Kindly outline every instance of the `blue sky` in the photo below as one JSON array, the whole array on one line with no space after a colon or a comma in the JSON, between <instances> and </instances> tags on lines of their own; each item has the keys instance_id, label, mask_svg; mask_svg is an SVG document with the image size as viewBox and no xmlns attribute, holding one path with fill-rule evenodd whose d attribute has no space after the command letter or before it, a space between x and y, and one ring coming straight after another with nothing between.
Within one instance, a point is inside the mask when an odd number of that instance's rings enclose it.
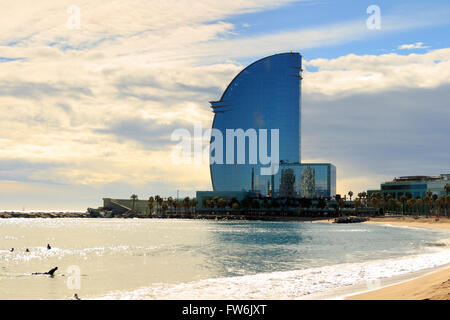
<instances>
[{"instance_id":1,"label":"blue sky","mask_svg":"<svg viewBox=\"0 0 450 320\"><path fill-rule=\"evenodd\" d=\"M435 49L448 47L450 38L443 35L450 34L450 4L446 1L348 1L306 1L294 2L276 9L260 12L238 15L226 20L236 25L240 36L252 36L283 31L294 30L300 28L309 28L337 24L347 21L359 21L363 26L370 15L365 12L370 5L378 5L381 10L382 30L367 31L367 38L331 46L323 46L318 48L302 49L301 44L302 40L298 38L298 47L292 50L299 50L307 59L324 58L334 58L352 53L360 55L365 54L377 55L397 51L398 46L407 43L423 42L425 46L429 46ZM393 21L385 21L384 17L391 17L408 18L420 22L429 15L434 16L439 14L439 22L423 27L415 27L391 33L383 32L384 23L388 24ZM401 52L398 54L409 54L413 52L424 52L420 49ZM250 62L252 58L241 61L245 63Z\"/></svg>"},{"instance_id":2,"label":"blue sky","mask_svg":"<svg viewBox=\"0 0 450 320\"><path fill-rule=\"evenodd\" d=\"M73 1L42 0L38 3L22 0L5 6L3 13L11 19L0 19L0 107L3 116L0 120L0 209L83 209L100 205L102 197L127 197L135 192L141 199L157 193L163 196L194 195L194 191L211 189L208 164L173 165L169 162L172 146L169 135L177 128L191 128L196 121L209 129L212 119L208 101L217 100L232 78L247 65L265 56L279 52L294 51L302 53L305 70L302 86L302 158L307 161L333 162L338 168L338 193L357 192L378 187L381 182L401 175L449 173L450 148L446 147L449 135L450 102L450 4L446 1L323 1L257 0L220 2L212 0L186 1L175 0L122 2L96 1L79 1L80 21L79 29L68 26L75 16L67 11ZM368 30L366 8L375 4L381 9L381 30Z\"/></svg>"}]
</instances>

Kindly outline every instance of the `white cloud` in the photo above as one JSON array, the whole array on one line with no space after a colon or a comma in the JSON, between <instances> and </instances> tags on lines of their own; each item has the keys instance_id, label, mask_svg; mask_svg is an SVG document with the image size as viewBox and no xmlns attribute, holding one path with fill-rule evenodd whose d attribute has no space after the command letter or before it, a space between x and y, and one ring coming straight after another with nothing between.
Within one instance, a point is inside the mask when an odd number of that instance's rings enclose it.
<instances>
[{"instance_id":1,"label":"white cloud","mask_svg":"<svg viewBox=\"0 0 450 320\"><path fill-rule=\"evenodd\" d=\"M308 92L320 93L328 96L341 95L351 95L362 92L369 93L398 88L431 88L450 83L450 48L436 50L423 54L410 54L405 56L392 53L378 56L370 55L359 56L352 54L333 59L316 59L304 62L308 71L308 67L317 67L320 72L305 72L304 90Z\"/></svg>"},{"instance_id":2,"label":"white cloud","mask_svg":"<svg viewBox=\"0 0 450 320\"><path fill-rule=\"evenodd\" d=\"M398 49L401 50L421 49L431 48L428 46L423 46L423 42L417 42L413 44L404 44L399 46Z\"/></svg>"}]
</instances>

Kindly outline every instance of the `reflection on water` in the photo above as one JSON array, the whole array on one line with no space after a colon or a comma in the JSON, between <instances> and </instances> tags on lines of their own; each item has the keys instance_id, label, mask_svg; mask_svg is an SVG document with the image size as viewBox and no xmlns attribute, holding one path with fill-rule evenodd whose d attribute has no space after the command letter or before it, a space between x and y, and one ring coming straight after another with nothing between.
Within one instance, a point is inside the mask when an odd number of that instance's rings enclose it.
<instances>
[{"instance_id":1,"label":"reflection on water","mask_svg":"<svg viewBox=\"0 0 450 320\"><path fill-rule=\"evenodd\" d=\"M376 225L337 225L325 223L281 222L225 222L191 220L123 219L2 219L0 223L0 299L69 299L76 292L82 297L104 296L111 292L127 292L144 288L147 296L164 296L170 286L207 281L216 278L237 279L241 276L259 277L263 274L278 272L300 272L315 274L314 268L343 264L362 263L378 259L390 259L412 254L433 253L443 249L426 244L449 236L445 231L413 230L406 228L393 228ZM69 289L67 283L72 274L68 270L72 265L80 268L81 289ZM31 276L32 272L45 272L56 266L59 268L54 277L44 276ZM200 292L178 291L178 297L193 298L198 297ZM446 258L432 256L441 264ZM52 249L47 251L46 244L51 243ZM8 250L14 246L14 253ZM31 252L24 252L27 247Z\"/></svg>"}]
</instances>

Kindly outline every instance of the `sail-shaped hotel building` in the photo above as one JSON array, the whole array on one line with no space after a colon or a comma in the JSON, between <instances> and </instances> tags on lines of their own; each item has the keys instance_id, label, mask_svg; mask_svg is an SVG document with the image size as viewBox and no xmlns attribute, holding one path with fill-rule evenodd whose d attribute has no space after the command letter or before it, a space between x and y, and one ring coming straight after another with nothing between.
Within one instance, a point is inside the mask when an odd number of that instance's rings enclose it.
<instances>
[{"instance_id":1,"label":"sail-shaped hotel building","mask_svg":"<svg viewBox=\"0 0 450 320\"><path fill-rule=\"evenodd\" d=\"M335 194L336 170L332 164L301 164L301 102L302 58L299 53L289 53L277 54L258 60L241 71L230 83L219 100L210 102L214 116L212 128L221 132L225 141L228 131L241 129L247 134L245 140L245 159L244 163L238 159L237 142L231 147L223 142L223 150L219 150L224 160L211 162L210 167L212 184L214 192L249 191L256 192L264 196L279 193L285 175L293 173L295 181L293 183L295 195L300 196L301 191L302 172L304 168L314 166L313 173L315 173L314 186L317 190L316 196L331 197ZM261 159L260 140L266 138L268 155L278 151L277 158L272 154L272 163L268 164ZM256 132L258 142L257 162L251 161L251 153L250 146L252 136L250 132ZM211 149L211 158L217 160L217 145ZM274 144L275 133L278 135L278 149ZM262 129L267 131L267 136L260 134ZM211 147L214 143L215 137L211 137ZM262 168L266 168L266 173L262 174Z\"/></svg>"}]
</instances>

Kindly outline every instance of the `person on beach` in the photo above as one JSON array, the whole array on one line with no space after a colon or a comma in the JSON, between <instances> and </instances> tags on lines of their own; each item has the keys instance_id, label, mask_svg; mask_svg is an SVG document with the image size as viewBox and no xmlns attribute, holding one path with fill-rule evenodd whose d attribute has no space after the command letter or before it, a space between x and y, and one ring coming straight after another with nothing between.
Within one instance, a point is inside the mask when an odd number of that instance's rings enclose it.
<instances>
[{"instance_id":1,"label":"person on beach","mask_svg":"<svg viewBox=\"0 0 450 320\"><path fill-rule=\"evenodd\" d=\"M51 248L50 244L47 244L47 249L50 250Z\"/></svg>"},{"instance_id":2,"label":"person on beach","mask_svg":"<svg viewBox=\"0 0 450 320\"><path fill-rule=\"evenodd\" d=\"M10 252L13 252L14 250L14 248L12 248L11 247Z\"/></svg>"},{"instance_id":3,"label":"person on beach","mask_svg":"<svg viewBox=\"0 0 450 320\"><path fill-rule=\"evenodd\" d=\"M73 299L74 300L81 300L78 296L77 292L76 294L75 292Z\"/></svg>"},{"instance_id":4,"label":"person on beach","mask_svg":"<svg viewBox=\"0 0 450 320\"><path fill-rule=\"evenodd\" d=\"M25 252L27 252L27 253L31 251L27 248L26 248Z\"/></svg>"},{"instance_id":5,"label":"person on beach","mask_svg":"<svg viewBox=\"0 0 450 320\"><path fill-rule=\"evenodd\" d=\"M40 272L34 273L31 274L33 275L47 275L54 276L54 274L58 268L59 267L56 267L52 269L47 272L43 273L38 273Z\"/></svg>"}]
</instances>

